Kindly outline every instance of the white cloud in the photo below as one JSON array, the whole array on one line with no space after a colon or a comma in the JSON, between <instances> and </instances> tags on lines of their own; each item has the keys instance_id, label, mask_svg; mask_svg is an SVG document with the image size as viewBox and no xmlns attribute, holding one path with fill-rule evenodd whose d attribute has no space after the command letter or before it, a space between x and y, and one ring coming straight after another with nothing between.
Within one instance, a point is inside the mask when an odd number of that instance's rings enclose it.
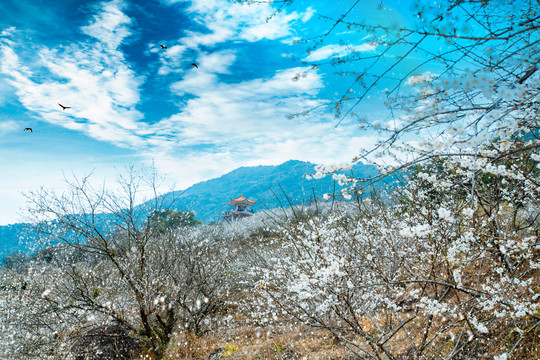
<instances>
[{"instance_id":1,"label":"white cloud","mask_svg":"<svg viewBox=\"0 0 540 360\"><path fill-rule=\"evenodd\" d=\"M326 59L332 57L342 57L350 54L356 52L374 52L377 47L377 43L372 41L357 45L345 45L333 44L322 47L310 53L310 54L302 60L307 61L318 61Z\"/></svg>"},{"instance_id":2,"label":"white cloud","mask_svg":"<svg viewBox=\"0 0 540 360\"><path fill-rule=\"evenodd\" d=\"M186 36L178 40L172 47L178 47L179 54L175 56L168 50L160 53L160 59L162 66L159 71L161 75L176 71L182 71L185 67L185 62L179 56L188 49L199 50L201 46L210 47L229 41L239 41L256 42L264 39L271 40L280 39L284 42L291 42L290 38L293 36L293 25L300 21L304 22L309 20L315 11L310 6L304 13L290 12L275 12L275 8L267 3L250 4L242 3L236 3L226 0L166 0L165 4L169 5L180 2L190 2L187 11L192 15L192 19L207 30L203 32L185 30ZM156 48L150 52L158 52Z\"/></svg>"},{"instance_id":3,"label":"white cloud","mask_svg":"<svg viewBox=\"0 0 540 360\"><path fill-rule=\"evenodd\" d=\"M308 7L304 13L301 19L304 23L310 20L315 13L316 12L312 7Z\"/></svg>"},{"instance_id":4,"label":"white cloud","mask_svg":"<svg viewBox=\"0 0 540 360\"><path fill-rule=\"evenodd\" d=\"M132 34L127 25L131 24L131 19L122 12L122 9L126 6L122 0L113 0L108 3L100 3L100 13L94 16L93 20L90 25L83 27L81 30L85 33L97 39L105 46L109 47L110 50L115 50L125 38Z\"/></svg>"},{"instance_id":5,"label":"white cloud","mask_svg":"<svg viewBox=\"0 0 540 360\"><path fill-rule=\"evenodd\" d=\"M13 35L16 31L16 28L12 26L4 29L0 32L0 36L5 37Z\"/></svg>"},{"instance_id":6,"label":"white cloud","mask_svg":"<svg viewBox=\"0 0 540 360\"><path fill-rule=\"evenodd\" d=\"M7 77L9 83L14 87L21 103L28 109L37 113L47 122L74 130L82 131L96 139L110 142L122 146L137 146L142 142L138 132L144 132L147 126L141 120L143 115L134 108L140 100L139 89L142 80L125 64L123 54L117 49L122 40L131 34L128 28L131 20L121 12L123 5L122 1L101 2L101 12L94 17L89 26L83 27L83 31L100 41L92 43L88 42L78 43L55 49L41 48L37 51L38 61L25 66L10 45L4 42L0 47L0 55L2 59L1 70ZM57 103L72 107L62 112ZM45 77L44 81L32 80L39 77ZM46 78L41 72L47 70Z\"/></svg>"},{"instance_id":7,"label":"white cloud","mask_svg":"<svg viewBox=\"0 0 540 360\"><path fill-rule=\"evenodd\" d=\"M320 77L315 73L310 73L307 77L294 81L296 74L305 71L305 68L294 68L277 72L273 77L266 79L257 79L230 84L220 83L217 74L194 70L181 81L172 85L173 91L180 95L188 93L197 97L189 100L182 112L161 122L159 129L182 129L179 134L184 144L210 143L218 145L225 141L240 141L242 136L258 139L257 143L276 137L293 136L292 132L282 130L293 127L293 121L285 118L287 114L305 109L310 106L317 106L320 102L311 98L323 86ZM226 58L217 52L208 57ZM257 145L247 142L248 146ZM205 63L204 57L201 64Z\"/></svg>"},{"instance_id":8,"label":"white cloud","mask_svg":"<svg viewBox=\"0 0 540 360\"><path fill-rule=\"evenodd\" d=\"M370 146L376 142L376 138L368 136L364 137L350 135L351 128L334 129L322 123L314 125L311 129L304 125L295 126L296 119L291 124L291 132L299 131L298 135L286 139L287 134L279 135L265 142L250 138L247 134L243 137L241 132L234 138L224 138L219 151L200 151L196 153L187 151L180 156L175 156L170 153L150 153L146 156L152 159L157 168L175 182L178 189L184 189L196 182L220 176L241 166L276 165L291 159L299 159L316 163L350 162L353 157L357 155L360 148Z\"/></svg>"},{"instance_id":9,"label":"white cloud","mask_svg":"<svg viewBox=\"0 0 540 360\"><path fill-rule=\"evenodd\" d=\"M270 145L280 144L280 150L269 151L269 154L284 154L279 157L300 157L311 151L318 154L314 146L324 144L331 126L330 114L320 112L294 119L287 119L288 114L304 111L322 104L316 97L323 84L319 74L302 67L277 71L273 76L232 83L222 83L221 77L229 73L231 65L237 61L234 49L198 54L199 69L189 66L182 79L170 85L173 93L180 97L188 94L193 96L178 113L151 125L144 122L143 114L135 109L140 100L139 89L142 82L125 62L125 58L117 47L130 33L129 26L131 22L122 11L124 4L117 0L101 3L100 11L82 31L100 40L96 43L83 42L56 49L41 48L38 52L40 63L51 75L48 80L37 82L34 69L24 66L11 46L4 43L1 48L2 59L1 70L10 78L9 83L16 88L20 100L25 107L37 113L46 121L73 130L83 132L92 138L131 148L152 158L158 156L175 157L179 154L200 154L221 152L232 159L231 164L252 159L258 148L265 150L257 155L260 159L267 158L264 154ZM299 18L299 14L279 13L266 24L266 18L273 10L267 6L248 6L226 3L221 0L193 1L190 8L205 25L217 24L219 19L224 19L225 28L233 31L236 40L251 41L262 38L285 36L289 33L290 23ZM161 56L171 56L183 53L188 45L173 45ZM196 34L194 43L201 44L199 36L230 36L228 32L215 33L211 31L210 35ZM64 112L57 106L57 102L73 107ZM324 152L335 155L339 152L329 147ZM344 146L350 141L342 139Z\"/></svg>"},{"instance_id":10,"label":"white cloud","mask_svg":"<svg viewBox=\"0 0 540 360\"><path fill-rule=\"evenodd\" d=\"M186 67L181 65L184 64L185 66L186 60L182 57L188 48L184 45L171 45L164 41L161 45L167 44L165 49L161 48L159 44L153 43L148 44L148 51L145 55L158 54L159 56L159 60L161 64L160 68L158 70L158 75L164 75L168 74L172 72L180 72Z\"/></svg>"},{"instance_id":11,"label":"white cloud","mask_svg":"<svg viewBox=\"0 0 540 360\"><path fill-rule=\"evenodd\" d=\"M12 120L8 120L4 121L0 121L0 137L2 137L14 132L23 130L17 122Z\"/></svg>"},{"instance_id":12,"label":"white cloud","mask_svg":"<svg viewBox=\"0 0 540 360\"><path fill-rule=\"evenodd\" d=\"M328 162L338 159L345 161L352 159L366 141L372 144L375 140L357 136L355 126L332 127L332 115L325 110L318 111L293 119L287 119L288 114L311 109L325 103L315 97L323 85L321 77L317 72L307 72L305 77L296 75L305 73L308 68L295 68L278 71L271 77L243 81L235 83L220 83L218 74L211 72L212 67L200 66L199 70L193 69L182 80L175 83L172 88L180 97L188 93L193 96L180 113L156 123L155 149L149 149L147 157L152 158L161 170L179 179L179 184L186 186L196 181L217 176L241 166L261 164L277 164L290 159L300 159L316 162ZM201 56L201 65L214 58L226 59L230 50ZM223 63L230 64L236 59L232 56Z\"/></svg>"},{"instance_id":13,"label":"white cloud","mask_svg":"<svg viewBox=\"0 0 540 360\"><path fill-rule=\"evenodd\" d=\"M406 84L409 85L416 85L430 82L437 76L429 71L425 72L426 73L411 76L407 79Z\"/></svg>"},{"instance_id":14,"label":"white cloud","mask_svg":"<svg viewBox=\"0 0 540 360\"><path fill-rule=\"evenodd\" d=\"M147 51L159 54L165 71L183 71L182 77L169 88L183 103L179 112L150 126L136 108L140 100L140 90L143 79L135 74L120 51L120 44L131 34L130 21L123 12L123 3L115 0L101 4L100 12L82 30L99 42L82 42L54 49L38 48L38 63L26 65L8 42L1 43L0 68L15 88L20 101L28 109L38 114L47 122L84 133L96 139L132 149L146 159L154 160L159 169L179 179L179 185L185 187L195 182L219 175L243 165L276 164L294 158L318 162L328 162L338 159L349 160L356 155L360 144L368 140L359 136L355 127L343 124L335 130L332 125L333 117L323 107L298 118L288 119L287 115L324 105L326 101L317 99L318 93L323 86L321 75L316 71L301 67L278 70L267 76L248 80L224 83L238 58L233 45L227 50L198 49L203 44L211 46L224 41L249 42L265 39L281 39L291 35L294 21L302 21L303 14L279 12L267 23L265 19L273 13L269 6L245 6L221 0L193 1L189 9L197 21L209 29L207 33L189 33L176 44L167 44L166 52L151 45ZM182 55L195 48L198 58L191 60L182 59ZM65 112L58 107L57 102L73 107ZM184 63L198 62L198 70Z\"/></svg>"},{"instance_id":15,"label":"white cloud","mask_svg":"<svg viewBox=\"0 0 540 360\"><path fill-rule=\"evenodd\" d=\"M248 21L244 26L239 35L240 38L252 42L258 41L264 39L268 39L273 40L286 37L291 35L291 24L295 21L301 18L301 15L295 12L290 14L280 13L272 17L270 20L266 21L271 14L266 9L265 11L257 12L255 16L256 21ZM247 12L248 17L253 16L253 12ZM268 16L262 23L263 16Z\"/></svg>"}]
</instances>

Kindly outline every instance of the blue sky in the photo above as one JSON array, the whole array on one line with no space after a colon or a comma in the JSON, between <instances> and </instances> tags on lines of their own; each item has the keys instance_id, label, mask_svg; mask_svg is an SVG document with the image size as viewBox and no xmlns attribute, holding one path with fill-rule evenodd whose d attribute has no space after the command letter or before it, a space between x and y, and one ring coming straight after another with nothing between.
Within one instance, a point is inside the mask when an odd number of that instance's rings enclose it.
<instances>
[{"instance_id":1,"label":"blue sky","mask_svg":"<svg viewBox=\"0 0 540 360\"><path fill-rule=\"evenodd\" d=\"M42 187L62 190L64 177L79 176L94 172L93 179L98 183L112 179L128 165L152 165L180 190L196 182L219 176L240 166L279 164L291 158L319 163L339 162L354 157L361 147L368 147L376 141L372 134L362 132L352 118L345 118L337 128L330 103L348 87L346 80L335 75L336 67L326 64L311 70L310 63L327 63L334 57L351 50L368 53L378 51L374 39L339 27L314 51L307 53L307 45L296 44L296 40L314 37L328 30L332 23L320 16L336 17L356 1L298 0L276 13L277 4L258 3L247 5L225 0L130 0L92 1L69 0L60 2L28 0L3 0L0 4L0 208L0 224L18 221L18 210L25 207L22 192ZM408 5L401 6L399 1L384 1L385 11L377 10L381 0L363 2L356 10L355 18L382 22L406 22ZM376 95L356 110L372 116L386 116ZM318 110L301 117L287 118L288 114L301 112L318 106ZM72 107L63 112L58 103ZM22 131L31 126L33 133Z\"/></svg>"}]
</instances>

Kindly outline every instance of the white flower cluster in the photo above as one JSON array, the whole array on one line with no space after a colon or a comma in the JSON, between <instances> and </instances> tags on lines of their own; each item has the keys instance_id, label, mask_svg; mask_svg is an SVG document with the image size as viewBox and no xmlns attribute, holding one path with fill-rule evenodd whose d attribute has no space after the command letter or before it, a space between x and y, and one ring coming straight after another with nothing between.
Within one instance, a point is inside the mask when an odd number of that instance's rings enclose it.
<instances>
[{"instance_id":1,"label":"white flower cluster","mask_svg":"<svg viewBox=\"0 0 540 360\"><path fill-rule=\"evenodd\" d=\"M443 207L442 207L437 210L438 217L446 221L450 222L454 221L454 217L452 215L451 211Z\"/></svg>"},{"instance_id":2,"label":"white flower cluster","mask_svg":"<svg viewBox=\"0 0 540 360\"><path fill-rule=\"evenodd\" d=\"M466 217L469 218L473 217L474 213L474 210L470 208L464 208L461 213Z\"/></svg>"},{"instance_id":3,"label":"white flower cluster","mask_svg":"<svg viewBox=\"0 0 540 360\"><path fill-rule=\"evenodd\" d=\"M317 165L315 168L315 174L306 176L307 179L320 179L324 177L329 174L332 174L338 171L343 170L348 170L352 169L353 163L351 162L344 162L340 163L324 165Z\"/></svg>"},{"instance_id":4,"label":"white flower cluster","mask_svg":"<svg viewBox=\"0 0 540 360\"><path fill-rule=\"evenodd\" d=\"M407 238L428 236L431 232L431 226L428 224L419 224L421 225L417 225L410 227L405 227L399 231L400 235Z\"/></svg>"}]
</instances>

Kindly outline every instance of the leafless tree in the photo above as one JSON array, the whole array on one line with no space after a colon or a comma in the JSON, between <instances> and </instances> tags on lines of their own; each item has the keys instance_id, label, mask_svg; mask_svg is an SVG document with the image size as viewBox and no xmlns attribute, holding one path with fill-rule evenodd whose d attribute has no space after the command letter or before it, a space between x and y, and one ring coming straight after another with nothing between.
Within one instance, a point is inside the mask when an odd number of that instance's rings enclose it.
<instances>
[{"instance_id":1,"label":"leafless tree","mask_svg":"<svg viewBox=\"0 0 540 360\"><path fill-rule=\"evenodd\" d=\"M58 340L67 344L76 335L84 334L84 329L104 324L120 325L132 334L150 352L157 358L161 358L174 332L191 331L200 334L210 327L208 317L224 310L236 292L237 283L231 279L236 275L231 265L235 259L231 246L201 228L164 228L154 216L166 208L157 192L156 177L142 175L131 170L126 177L120 177L115 190L92 186L88 177L68 182L69 189L60 195L45 189L27 194L30 205L29 216L35 220L35 231L40 240L48 244L52 253L47 264L35 264L43 278L41 287L31 286L25 290L17 290L27 299L39 303L42 311L49 313L49 318L31 312L34 319L40 316L44 326L50 328L50 332L59 334ZM67 328L58 322L65 318L71 319ZM37 281L33 274L28 274L29 281ZM151 199L145 202L143 193Z\"/></svg>"}]
</instances>

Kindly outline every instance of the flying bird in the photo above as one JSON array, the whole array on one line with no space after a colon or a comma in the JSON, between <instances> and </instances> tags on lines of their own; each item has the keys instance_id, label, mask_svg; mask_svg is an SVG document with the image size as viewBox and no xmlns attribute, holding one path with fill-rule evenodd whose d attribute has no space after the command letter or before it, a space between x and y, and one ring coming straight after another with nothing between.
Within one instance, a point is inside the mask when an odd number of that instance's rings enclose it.
<instances>
[{"instance_id":1,"label":"flying bird","mask_svg":"<svg viewBox=\"0 0 540 360\"><path fill-rule=\"evenodd\" d=\"M196 63L192 63L190 64L198 69L198 65Z\"/></svg>"},{"instance_id":2,"label":"flying bird","mask_svg":"<svg viewBox=\"0 0 540 360\"><path fill-rule=\"evenodd\" d=\"M33 132L32 128L28 127L26 129L25 127L23 131L29 131L33 133Z\"/></svg>"},{"instance_id":3,"label":"flying bird","mask_svg":"<svg viewBox=\"0 0 540 360\"><path fill-rule=\"evenodd\" d=\"M68 106L65 106L59 103L58 104L62 109L63 110L69 109L72 107Z\"/></svg>"},{"instance_id":4,"label":"flying bird","mask_svg":"<svg viewBox=\"0 0 540 360\"><path fill-rule=\"evenodd\" d=\"M162 48L160 49L167 49L167 46L161 45L162 44L158 45Z\"/></svg>"}]
</instances>

